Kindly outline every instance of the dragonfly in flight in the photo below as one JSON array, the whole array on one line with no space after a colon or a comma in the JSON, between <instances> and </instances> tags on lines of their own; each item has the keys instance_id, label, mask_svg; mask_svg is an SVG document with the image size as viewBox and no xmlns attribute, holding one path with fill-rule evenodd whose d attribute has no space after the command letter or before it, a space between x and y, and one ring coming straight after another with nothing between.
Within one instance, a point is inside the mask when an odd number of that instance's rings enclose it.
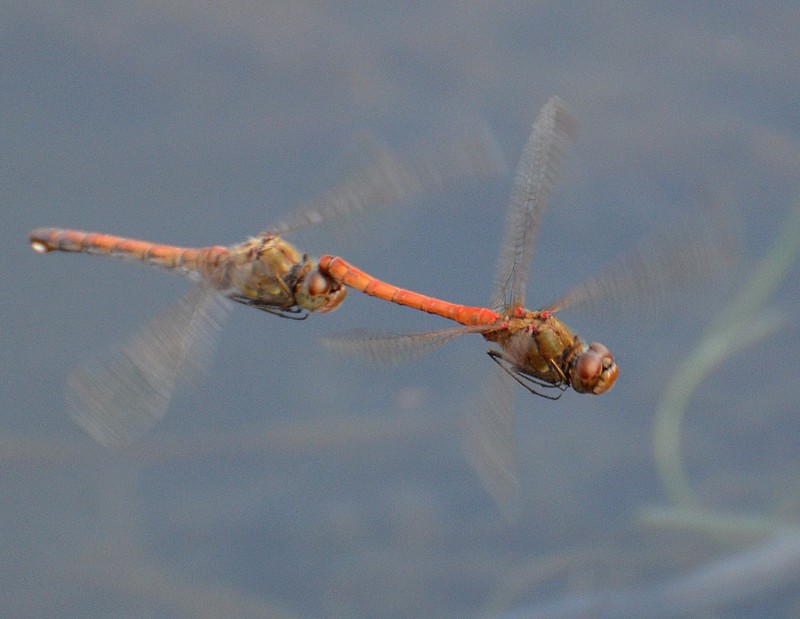
<instances>
[{"instance_id":1,"label":"dragonfly in flight","mask_svg":"<svg viewBox=\"0 0 800 619\"><path fill-rule=\"evenodd\" d=\"M487 340L497 344L500 350L490 350L488 354L505 371L532 393L556 400L566 388L571 387L577 392L599 394L609 390L617 379L619 369L609 350L598 342L587 343L555 316L555 312L580 299L576 293L538 311L525 308L525 295L539 223L562 170L565 150L576 134L577 122L558 98L552 97L541 110L518 165L503 247L496 275L491 307L473 307L449 302L392 285L371 276L339 257L321 256L318 268L334 281L381 299L444 317L459 323L465 327L395 338L398 344L407 341L434 347L466 333L479 333ZM370 343L377 348L381 345L377 340Z\"/></svg>"},{"instance_id":2,"label":"dragonfly in flight","mask_svg":"<svg viewBox=\"0 0 800 619\"><path fill-rule=\"evenodd\" d=\"M196 283L186 295L125 342L112 346L109 353L77 369L68 380L67 402L74 420L94 439L107 446L129 444L143 434L165 414L178 378L194 376L205 369L213 351L214 336L231 301L286 318L303 320L312 312L325 313L336 309L346 296L346 288L319 267L317 259L301 252L283 238L285 234L341 216L360 213L405 200L440 187L443 182L456 178L499 174L504 168L503 158L489 129L475 125L454 140L439 141L434 149L418 148L409 157L399 157L383 149L374 155L372 163L341 186L328 192L284 218L283 222L236 245L187 248L125 238L107 234L60 228L37 228L28 235L32 249L38 253L77 252L136 261L183 275Z\"/></svg>"},{"instance_id":3,"label":"dragonfly in flight","mask_svg":"<svg viewBox=\"0 0 800 619\"><path fill-rule=\"evenodd\" d=\"M319 260L319 269L335 281L374 297L447 318L461 325L424 333L388 336L353 333L322 340L330 346L363 354L378 362L390 362L428 351L466 334L476 333L497 346L487 352L504 372L493 376L485 403L468 414L465 439L467 455L483 483L507 515L515 514L518 484L515 475L513 418L514 398L505 374L510 376L533 394L556 400L568 389L597 396L610 390L619 376L619 366L605 344L584 340L558 318L557 312L570 306L609 297L623 300L631 290L657 304L666 297L669 277L688 279L710 269L721 255L720 247L695 233L696 225L682 235L680 248L673 243L647 245L623 257L612 268L573 288L558 300L534 311L526 307L526 293L534 250L542 216L561 177L566 150L576 137L578 124L561 100L553 96L539 112L517 167L502 247L496 269L493 293L488 307L474 307L450 302L401 288L377 279L339 257L324 255Z\"/></svg>"}]
</instances>

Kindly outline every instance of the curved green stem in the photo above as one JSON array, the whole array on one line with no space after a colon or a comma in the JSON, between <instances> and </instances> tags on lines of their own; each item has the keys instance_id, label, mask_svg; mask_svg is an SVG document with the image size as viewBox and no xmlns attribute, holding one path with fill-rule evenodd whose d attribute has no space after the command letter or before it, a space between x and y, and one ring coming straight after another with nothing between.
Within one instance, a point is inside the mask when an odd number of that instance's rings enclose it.
<instances>
[{"instance_id":1,"label":"curved green stem","mask_svg":"<svg viewBox=\"0 0 800 619\"><path fill-rule=\"evenodd\" d=\"M798 200L767 255L749 278L748 283L712 324L706 334L668 383L656 412L653 436L655 464L668 498L675 504L687 506L697 505L683 465L680 441L684 415L692 394L717 365L740 350L775 332L785 321L776 311L763 313L761 309L786 275L800 250L800 200Z\"/></svg>"}]
</instances>

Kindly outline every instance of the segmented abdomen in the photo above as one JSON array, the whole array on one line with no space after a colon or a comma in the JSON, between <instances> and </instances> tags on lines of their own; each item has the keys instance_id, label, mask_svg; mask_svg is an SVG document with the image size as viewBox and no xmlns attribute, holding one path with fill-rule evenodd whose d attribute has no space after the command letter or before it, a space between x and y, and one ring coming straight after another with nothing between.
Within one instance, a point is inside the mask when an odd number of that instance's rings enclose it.
<instances>
[{"instance_id":1,"label":"segmented abdomen","mask_svg":"<svg viewBox=\"0 0 800 619\"><path fill-rule=\"evenodd\" d=\"M140 261L157 267L178 271L187 275L195 273L203 276L218 287L225 285L224 278L225 266L230 254L227 248L219 246L199 248L188 248L159 244L100 233L54 228L38 228L29 234L32 249L40 254L52 251L75 252L110 256L123 259Z\"/></svg>"},{"instance_id":2,"label":"segmented abdomen","mask_svg":"<svg viewBox=\"0 0 800 619\"><path fill-rule=\"evenodd\" d=\"M340 258L326 255L319 259L319 268L341 283L374 297L444 317L468 326L487 325L499 320L500 315L488 308L472 307L452 303L394 286L371 276Z\"/></svg>"}]
</instances>

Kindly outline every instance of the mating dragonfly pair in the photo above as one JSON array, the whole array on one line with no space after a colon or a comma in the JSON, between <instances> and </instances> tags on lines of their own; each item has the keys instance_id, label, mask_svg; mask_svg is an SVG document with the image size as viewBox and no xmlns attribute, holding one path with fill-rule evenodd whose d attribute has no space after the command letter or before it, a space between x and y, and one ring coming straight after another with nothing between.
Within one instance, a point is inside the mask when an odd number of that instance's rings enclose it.
<instances>
[{"instance_id":1,"label":"mating dragonfly pair","mask_svg":"<svg viewBox=\"0 0 800 619\"><path fill-rule=\"evenodd\" d=\"M129 259L178 272L198 282L187 296L95 366L82 367L71 377L68 392L74 418L92 436L103 444L125 444L139 436L164 414L177 379L197 368L210 355L210 337L217 328L226 299L287 318L303 319L311 312L326 313L341 305L348 287L378 298L448 318L462 326L415 335L355 339L344 345L372 352L396 348L427 350L465 334L477 333L498 346L487 353L504 371L531 392L554 400L568 387L582 393L601 394L613 386L619 369L607 347L597 342L586 343L555 316L558 310L591 297L597 286L585 285L541 310L525 309L526 290L539 223L561 174L566 148L575 137L578 124L559 99L551 98L539 113L519 163L490 307L467 307L396 287L370 276L338 257L311 258L283 239L283 235L305 225L403 199L433 183L424 181L433 177L470 175L496 168L495 146L486 134L468 139L457 151L470 154L462 164L433 175L387 154L378 158L364 177L322 197L318 207L309 207L281 225L234 246L184 248L68 229L40 228L30 232L31 247L40 254L53 251L78 252ZM507 418L512 414L508 406L496 413Z\"/></svg>"}]
</instances>

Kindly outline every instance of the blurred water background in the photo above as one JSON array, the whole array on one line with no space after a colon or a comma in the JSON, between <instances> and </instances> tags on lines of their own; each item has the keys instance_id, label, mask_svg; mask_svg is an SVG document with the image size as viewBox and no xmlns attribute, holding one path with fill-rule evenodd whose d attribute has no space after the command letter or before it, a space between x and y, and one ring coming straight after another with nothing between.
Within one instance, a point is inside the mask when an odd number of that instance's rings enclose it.
<instances>
[{"instance_id":1,"label":"blurred water background","mask_svg":"<svg viewBox=\"0 0 800 619\"><path fill-rule=\"evenodd\" d=\"M727 617L796 616L800 611L800 475L797 266L791 227L800 191L800 8L790 3L417 3L403 8L367 3L41 3L7 6L0 28L2 339L0 403L1 521L0 607L5 617L398 617L691 616L712 608ZM188 289L185 281L143 268L84 256L36 256L27 245L28 230L45 225L81 228L182 245L230 244L260 230L345 177L363 131L399 148L467 116L481 118L493 128L509 162L516 162L537 110L556 93L581 121L581 131L541 231L528 305L545 305L643 237L681 225L702 209L718 208L736 232L736 261L695 287L677 286L669 309L636 317L606 304L560 315L587 338L605 342L619 359L622 374L614 390L598 398L569 393L554 403L517 391L517 440L521 509L516 521L506 522L469 467L458 438L464 411L477 402L494 367L477 335L398 367L376 367L321 350L317 338L355 327L400 331L435 329L445 321L352 293L338 312L296 323L238 307L227 320L209 379L179 393L156 431L129 449L108 451L94 444L67 417L63 399L65 381L76 364L144 324ZM352 234L323 230L289 239L310 252L340 254L390 282L472 305L487 303L511 185L511 176L468 180Z\"/></svg>"}]
</instances>

